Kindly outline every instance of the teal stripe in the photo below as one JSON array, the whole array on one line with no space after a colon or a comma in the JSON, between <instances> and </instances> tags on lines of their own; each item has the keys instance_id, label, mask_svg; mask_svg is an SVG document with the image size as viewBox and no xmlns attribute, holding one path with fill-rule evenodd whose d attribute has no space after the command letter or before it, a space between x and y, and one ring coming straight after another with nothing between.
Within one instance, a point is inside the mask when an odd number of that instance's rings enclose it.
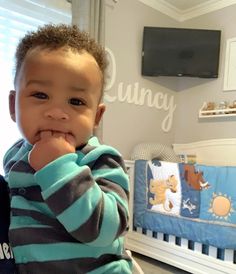
<instances>
[{"instance_id":1,"label":"teal stripe","mask_svg":"<svg viewBox=\"0 0 236 274\"><path fill-rule=\"evenodd\" d=\"M99 247L93 247L78 243L68 243L36 244L26 245L14 247L13 250L16 263L23 263L35 261L35 258L37 258L37 261L41 262L55 260L60 260L78 258L95 257L95 258L107 253L112 254L117 254L117 250L121 247L119 241L114 241L112 245L101 248Z\"/></svg>"},{"instance_id":2,"label":"teal stripe","mask_svg":"<svg viewBox=\"0 0 236 274\"><path fill-rule=\"evenodd\" d=\"M29 173L21 172L17 172L11 171L9 174L9 184L11 188L20 187L22 187L22 181L24 186L24 187L33 186L37 185L34 179L34 175Z\"/></svg>"},{"instance_id":3,"label":"teal stripe","mask_svg":"<svg viewBox=\"0 0 236 274\"><path fill-rule=\"evenodd\" d=\"M4 156L3 161L4 165L5 164L11 159L15 156L19 149L20 148L13 146L15 147L10 148L6 153Z\"/></svg>"},{"instance_id":4,"label":"teal stripe","mask_svg":"<svg viewBox=\"0 0 236 274\"><path fill-rule=\"evenodd\" d=\"M80 161L84 158L85 154L80 151L76 151L77 157L78 157L76 162L78 166L79 164L80 166Z\"/></svg>"},{"instance_id":5,"label":"teal stripe","mask_svg":"<svg viewBox=\"0 0 236 274\"><path fill-rule=\"evenodd\" d=\"M88 145L98 147L96 146L100 146L100 144L97 137L94 136L92 137L88 140Z\"/></svg>"},{"instance_id":6,"label":"teal stripe","mask_svg":"<svg viewBox=\"0 0 236 274\"><path fill-rule=\"evenodd\" d=\"M24 141L23 143L22 141L21 147L16 147L16 144L21 140L18 140L6 153L4 156L4 161L3 159L4 166L8 164L10 160L11 161L19 161L22 157L22 160L27 162L28 160L28 153L31 149L32 147L33 146Z\"/></svg>"},{"instance_id":7,"label":"teal stripe","mask_svg":"<svg viewBox=\"0 0 236 274\"><path fill-rule=\"evenodd\" d=\"M87 243L88 245L97 246L105 246L111 244L114 240L117 234L117 232L119 227L120 221L115 198L111 195L110 194L106 194L105 196L104 194L104 208L103 219L100 231L99 237L94 241Z\"/></svg>"},{"instance_id":8,"label":"teal stripe","mask_svg":"<svg viewBox=\"0 0 236 274\"><path fill-rule=\"evenodd\" d=\"M39 222L32 218L27 216L13 216L11 219L11 223L10 227L11 231L12 229L25 228L33 228L33 227L37 228L41 228L50 227L46 225L43 225Z\"/></svg>"},{"instance_id":9,"label":"teal stripe","mask_svg":"<svg viewBox=\"0 0 236 274\"><path fill-rule=\"evenodd\" d=\"M95 269L95 270L88 272L88 274L109 274L113 273L126 274L132 274L132 263L123 259L122 260L116 261L114 261L101 267Z\"/></svg>"},{"instance_id":10,"label":"teal stripe","mask_svg":"<svg viewBox=\"0 0 236 274\"><path fill-rule=\"evenodd\" d=\"M127 215L129 214L129 210L127 201L121 198L116 192L111 191L107 193L109 193L109 194L115 197L115 198L119 203L125 210Z\"/></svg>"},{"instance_id":11,"label":"teal stripe","mask_svg":"<svg viewBox=\"0 0 236 274\"><path fill-rule=\"evenodd\" d=\"M39 212L43 212L46 215L50 217L55 217L55 216L46 203L42 202L27 201L24 197L20 196L13 196L12 199L11 207L14 208L20 209L31 210Z\"/></svg>"},{"instance_id":12,"label":"teal stripe","mask_svg":"<svg viewBox=\"0 0 236 274\"><path fill-rule=\"evenodd\" d=\"M19 161L21 159L25 159L27 162L27 158L26 155L28 155L29 151L26 146L22 145L20 148L16 148L17 151L16 152L14 148L15 153L14 155L11 151L10 155L12 156L11 160L13 161L17 160Z\"/></svg>"},{"instance_id":13,"label":"teal stripe","mask_svg":"<svg viewBox=\"0 0 236 274\"><path fill-rule=\"evenodd\" d=\"M103 178L104 178L118 184L123 188L128 191L129 191L129 178L127 174L125 173L124 172L122 168L120 167L121 168L111 169L104 169L94 170L92 171L92 175L93 175L95 180L102 177Z\"/></svg>"},{"instance_id":14,"label":"teal stripe","mask_svg":"<svg viewBox=\"0 0 236 274\"><path fill-rule=\"evenodd\" d=\"M75 201L72 205L65 210L59 215L57 217L61 223L65 226L67 230L71 232L79 228L84 222L88 220L90 216L101 199L101 190L97 184L95 184L90 188L89 188L83 196Z\"/></svg>"},{"instance_id":15,"label":"teal stripe","mask_svg":"<svg viewBox=\"0 0 236 274\"><path fill-rule=\"evenodd\" d=\"M63 179L63 180L67 178L71 173L75 174L80 172L86 167L80 168L76 163L77 157L78 157L76 153L71 153L60 157L49 164L37 172L35 173L35 177L36 181L41 185L42 191L44 191L49 188L55 183Z\"/></svg>"},{"instance_id":16,"label":"teal stripe","mask_svg":"<svg viewBox=\"0 0 236 274\"><path fill-rule=\"evenodd\" d=\"M58 181L52 185L51 186L50 188L44 189L46 190L42 192L42 195L44 199L45 200L55 193L57 191L63 187L63 186L67 184L78 175L82 171L78 171L78 169L72 173L69 174Z\"/></svg>"}]
</instances>

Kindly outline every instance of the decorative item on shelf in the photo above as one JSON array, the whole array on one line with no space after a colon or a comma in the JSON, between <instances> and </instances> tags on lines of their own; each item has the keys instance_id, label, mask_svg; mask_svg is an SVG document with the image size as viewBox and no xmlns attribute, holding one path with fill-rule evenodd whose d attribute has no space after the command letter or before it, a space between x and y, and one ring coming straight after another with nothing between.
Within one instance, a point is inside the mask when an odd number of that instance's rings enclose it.
<instances>
[{"instance_id":1,"label":"decorative item on shelf","mask_svg":"<svg viewBox=\"0 0 236 274\"><path fill-rule=\"evenodd\" d=\"M218 106L217 109L221 111L218 112L218 114L228 114L229 112L225 110L228 108L228 103L225 101L221 101Z\"/></svg>"},{"instance_id":2,"label":"decorative item on shelf","mask_svg":"<svg viewBox=\"0 0 236 274\"><path fill-rule=\"evenodd\" d=\"M229 106L230 109L233 109L229 111L229 113L236 114L236 100L234 100Z\"/></svg>"},{"instance_id":3,"label":"decorative item on shelf","mask_svg":"<svg viewBox=\"0 0 236 274\"><path fill-rule=\"evenodd\" d=\"M178 155L179 158L181 163L195 164L197 162L196 160L197 158L195 154L182 154Z\"/></svg>"},{"instance_id":4,"label":"decorative item on shelf","mask_svg":"<svg viewBox=\"0 0 236 274\"><path fill-rule=\"evenodd\" d=\"M203 108L202 110L205 111L211 111L215 109L216 107L215 103L213 102L207 102ZM214 112L208 112L204 113L204 115L213 115L216 113Z\"/></svg>"},{"instance_id":5,"label":"decorative item on shelf","mask_svg":"<svg viewBox=\"0 0 236 274\"><path fill-rule=\"evenodd\" d=\"M226 102L228 101L221 101L220 103L208 102L204 102L200 110L199 111L199 118L207 118L225 117L236 116L236 100L235 100L231 103Z\"/></svg>"}]
</instances>

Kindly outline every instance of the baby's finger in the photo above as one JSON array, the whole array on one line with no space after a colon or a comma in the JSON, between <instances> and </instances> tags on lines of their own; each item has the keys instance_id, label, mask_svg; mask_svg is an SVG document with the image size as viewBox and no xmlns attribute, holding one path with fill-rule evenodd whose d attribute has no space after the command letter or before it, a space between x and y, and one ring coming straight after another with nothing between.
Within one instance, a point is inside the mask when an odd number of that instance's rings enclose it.
<instances>
[{"instance_id":1,"label":"baby's finger","mask_svg":"<svg viewBox=\"0 0 236 274\"><path fill-rule=\"evenodd\" d=\"M41 131L40 134L40 138L41 140L44 139L50 138L52 135L52 131L48 130L44 130L46 131Z\"/></svg>"},{"instance_id":2,"label":"baby's finger","mask_svg":"<svg viewBox=\"0 0 236 274\"><path fill-rule=\"evenodd\" d=\"M62 132L53 131L55 132L52 133L53 137L57 137L55 138L60 137L61 137L65 139L66 138L66 134Z\"/></svg>"},{"instance_id":3,"label":"baby's finger","mask_svg":"<svg viewBox=\"0 0 236 274\"><path fill-rule=\"evenodd\" d=\"M73 135L71 134L66 134L66 138L65 136L67 142L71 144L72 146L76 147L76 141Z\"/></svg>"}]
</instances>

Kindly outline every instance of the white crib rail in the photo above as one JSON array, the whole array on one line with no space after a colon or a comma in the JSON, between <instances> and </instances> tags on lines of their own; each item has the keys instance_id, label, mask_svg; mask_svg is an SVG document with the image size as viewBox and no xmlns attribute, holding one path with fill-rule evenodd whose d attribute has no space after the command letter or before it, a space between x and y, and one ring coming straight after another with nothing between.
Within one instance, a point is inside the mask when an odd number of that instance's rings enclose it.
<instances>
[{"instance_id":1,"label":"white crib rail","mask_svg":"<svg viewBox=\"0 0 236 274\"><path fill-rule=\"evenodd\" d=\"M236 272L235 251L227 249L223 251L212 246L208 246L171 235L155 232L137 227L130 231L127 236L126 243L126 247L134 251L174 266L185 270L195 274L235 274Z\"/></svg>"}]
</instances>

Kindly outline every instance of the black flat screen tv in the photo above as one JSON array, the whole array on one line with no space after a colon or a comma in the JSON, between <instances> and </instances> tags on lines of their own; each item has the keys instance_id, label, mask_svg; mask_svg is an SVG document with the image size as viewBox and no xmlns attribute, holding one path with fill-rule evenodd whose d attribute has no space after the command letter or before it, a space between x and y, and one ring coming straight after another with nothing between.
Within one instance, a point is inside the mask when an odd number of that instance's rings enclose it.
<instances>
[{"instance_id":1,"label":"black flat screen tv","mask_svg":"<svg viewBox=\"0 0 236 274\"><path fill-rule=\"evenodd\" d=\"M207 78L218 78L219 59L221 30L194 29L178 28L150 27L144 27L143 37L142 58L142 76L183 76Z\"/></svg>"}]
</instances>

